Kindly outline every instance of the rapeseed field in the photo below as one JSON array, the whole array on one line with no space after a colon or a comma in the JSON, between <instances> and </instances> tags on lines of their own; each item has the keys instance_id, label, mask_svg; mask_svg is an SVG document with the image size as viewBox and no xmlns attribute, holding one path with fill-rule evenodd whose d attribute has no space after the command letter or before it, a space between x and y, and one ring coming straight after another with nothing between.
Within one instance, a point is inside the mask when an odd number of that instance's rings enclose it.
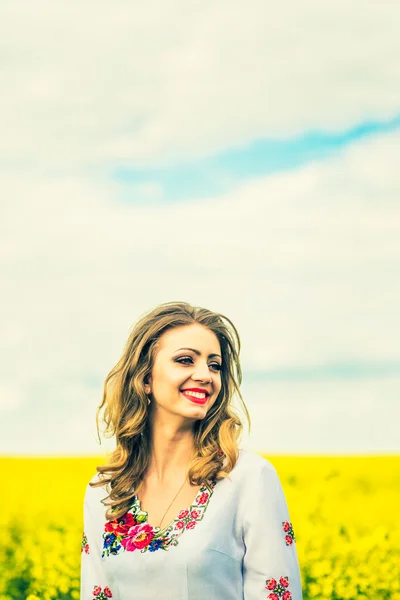
<instances>
[{"instance_id":1,"label":"rapeseed field","mask_svg":"<svg viewBox=\"0 0 400 600\"><path fill-rule=\"evenodd\" d=\"M400 600L400 456L372 457L279 457L265 455L276 467L284 489L294 530L302 576L304 599L333 600ZM0 600L62 600L79 599L79 584L83 519L83 497L87 483L94 474L96 465L105 463L106 456L93 458L0 458L3 486L0 520L2 539L0 546Z\"/></svg>"}]
</instances>

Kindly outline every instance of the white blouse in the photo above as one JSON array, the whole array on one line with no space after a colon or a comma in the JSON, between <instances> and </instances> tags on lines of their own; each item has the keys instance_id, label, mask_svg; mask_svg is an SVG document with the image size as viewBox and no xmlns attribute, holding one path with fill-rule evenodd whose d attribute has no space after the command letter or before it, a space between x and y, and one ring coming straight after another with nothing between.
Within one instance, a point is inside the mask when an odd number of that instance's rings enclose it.
<instances>
[{"instance_id":1,"label":"white blouse","mask_svg":"<svg viewBox=\"0 0 400 600\"><path fill-rule=\"evenodd\" d=\"M122 600L278 600L302 600L302 584L294 534L285 497L276 469L268 460L249 450L239 448L239 458L228 479L206 482L200 489L192 505L180 511L174 521L162 529L152 527L147 521L147 512L141 512L139 499L135 496L127 513L117 521L106 521L105 516L106 507L100 501L108 496L104 486L93 488L87 485L84 502L84 529L81 559L81 600L107 599ZM91 481L99 480L97 473Z\"/></svg>"}]
</instances>

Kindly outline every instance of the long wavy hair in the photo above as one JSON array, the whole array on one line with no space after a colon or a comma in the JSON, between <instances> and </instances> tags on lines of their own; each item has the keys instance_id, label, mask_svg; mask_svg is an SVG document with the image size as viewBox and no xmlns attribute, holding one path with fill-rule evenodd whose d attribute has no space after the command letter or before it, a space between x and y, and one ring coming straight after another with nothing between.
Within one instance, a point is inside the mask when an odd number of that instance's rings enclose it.
<instances>
[{"instance_id":1,"label":"long wavy hair","mask_svg":"<svg viewBox=\"0 0 400 600\"><path fill-rule=\"evenodd\" d=\"M88 484L93 487L105 486L109 496L102 500L103 504L110 507L105 514L107 520L118 519L128 511L135 493L139 490L150 462L150 451L148 409L149 404L144 385L152 370L155 354L160 336L169 329L198 323L213 332L219 340L222 355L221 388L216 400L204 418L196 420L193 427L194 441L194 454L188 468L188 478L192 485L201 485L207 480L226 478L237 462L238 456L238 444L244 427L231 402L235 393L240 399L250 430L251 424L250 416L240 391L242 373L239 358L241 344L238 332L231 320L221 314L183 302L167 302L160 305L142 316L131 331L122 355L105 379L103 397L96 414L96 422L99 439L99 419L101 415L105 426L104 433L106 437L116 436L116 447L110 456L107 464L96 467L98 476Z\"/></svg>"}]
</instances>

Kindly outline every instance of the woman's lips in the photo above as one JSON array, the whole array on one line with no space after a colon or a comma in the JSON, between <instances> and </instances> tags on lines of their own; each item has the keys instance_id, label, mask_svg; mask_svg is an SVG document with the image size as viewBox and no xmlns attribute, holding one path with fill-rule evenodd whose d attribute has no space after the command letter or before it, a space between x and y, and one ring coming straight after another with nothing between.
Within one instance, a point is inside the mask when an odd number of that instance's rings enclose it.
<instances>
[{"instance_id":1,"label":"woman's lips","mask_svg":"<svg viewBox=\"0 0 400 600\"><path fill-rule=\"evenodd\" d=\"M204 398L195 397L189 394L191 393L189 392L183 391L185 392L181 392L187 399L198 404L205 404L207 401L209 396L205 396Z\"/></svg>"}]
</instances>

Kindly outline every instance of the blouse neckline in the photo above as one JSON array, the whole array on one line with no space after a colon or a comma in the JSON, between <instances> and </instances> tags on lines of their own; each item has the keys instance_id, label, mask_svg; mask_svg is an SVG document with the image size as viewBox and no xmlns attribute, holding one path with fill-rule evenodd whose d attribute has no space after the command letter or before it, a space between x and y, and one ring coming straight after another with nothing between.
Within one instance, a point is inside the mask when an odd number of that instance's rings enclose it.
<instances>
[{"instance_id":1,"label":"blouse neckline","mask_svg":"<svg viewBox=\"0 0 400 600\"><path fill-rule=\"evenodd\" d=\"M133 496L134 500L124 517L106 523L103 535L103 546L102 557L119 554L125 551L129 552L138 551L142 553L149 551L168 550L179 543L179 538L185 531L194 529L203 518L207 509L217 481L215 477L208 482L203 483L193 503L187 508L180 511L175 519L162 529L154 527L147 522L147 512L140 510L140 502L135 493Z\"/></svg>"},{"instance_id":2,"label":"blouse neckline","mask_svg":"<svg viewBox=\"0 0 400 600\"><path fill-rule=\"evenodd\" d=\"M133 500L125 514L121 517L105 523L105 530L103 534L103 543L102 558L106 556L117 555L125 551L129 552L138 551L142 553L149 551L153 552L160 549L167 550L178 545L180 536L186 531L194 529L204 517L218 480L215 475L202 484L195 498L190 506L181 510L171 522L162 529L158 527L154 527L147 521L148 513L141 510L140 501L136 493L132 495Z\"/></svg>"},{"instance_id":3,"label":"blouse neckline","mask_svg":"<svg viewBox=\"0 0 400 600\"><path fill-rule=\"evenodd\" d=\"M145 515L145 522L154 529L154 531L162 532L168 529L173 529L174 524L182 519L182 515L190 514L194 507L202 505L205 511L209 503L214 490L216 481L212 480L211 484L203 483L190 506L179 511L175 518L162 528L155 526L148 522L148 512L141 509L141 502L136 493L134 496L134 503L139 511ZM201 498L207 491L208 493L205 502L201 502Z\"/></svg>"}]
</instances>

